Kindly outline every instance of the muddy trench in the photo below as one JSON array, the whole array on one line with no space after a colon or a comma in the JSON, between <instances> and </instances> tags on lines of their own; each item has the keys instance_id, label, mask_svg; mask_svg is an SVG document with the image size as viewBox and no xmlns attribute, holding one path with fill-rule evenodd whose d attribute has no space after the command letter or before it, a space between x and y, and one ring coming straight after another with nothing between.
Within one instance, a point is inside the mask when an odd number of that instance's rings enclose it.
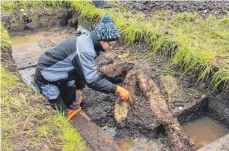
<instances>
[{"instance_id":1,"label":"muddy trench","mask_svg":"<svg viewBox=\"0 0 229 151\"><path fill-rule=\"evenodd\" d=\"M96 61L98 68L105 77L110 80L116 79L115 82L123 86L130 86L124 81L129 78L131 82L136 79L134 86L133 96L130 102L128 102L124 108L126 115L119 123L115 117L115 108L118 95L100 93L89 88L83 89L84 100L82 106L86 114L99 126L103 129L105 133L116 141L123 150L150 150L154 151L185 150L195 150L204 146L222 137L228 133L229 129L229 100L227 94L210 91L206 90L206 83L202 82L194 84L195 77L180 77L179 68L171 67L177 73L172 75L167 74L167 70L169 65L169 60L165 56L158 54L152 58L148 58L144 52L134 46L125 46L119 43L116 48L103 56L98 57ZM88 22L78 16L80 14L64 9L59 10L53 10L48 13L43 12L40 10L32 10L25 16L19 10L8 16L4 16L2 19L10 34L12 39L12 55L15 61L24 82L31 86L31 83L38 58L45 51L54 47L66 39L77 36L86 32L85 28L90 29ZM210 124L205 133L212 133L212 136L206 135L203 137L198 137L199 130L198 127L203 127ZM78 17L80 26L76 29L69 24L69 20L73 17ZM179 143L170 141L178 139ZM129 65L132 67L124 68ZM58 15L56 18L51 17Z\"/></svg>"}]
</instances>

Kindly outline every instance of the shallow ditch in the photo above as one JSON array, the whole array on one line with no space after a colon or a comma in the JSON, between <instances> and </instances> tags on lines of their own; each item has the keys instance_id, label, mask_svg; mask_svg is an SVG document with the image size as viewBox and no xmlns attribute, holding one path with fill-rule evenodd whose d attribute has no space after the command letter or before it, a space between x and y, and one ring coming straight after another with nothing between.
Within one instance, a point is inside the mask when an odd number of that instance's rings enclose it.
<instances>
[{"instance_id":1,"label":"shallow ditch","mask_svg":"<svg viewBox=\"0 0 229 151\"><path fill-rule=\"evenodd\" d=\"M126 121L124 121L119 125L116 124L113 117L114 113L113 107L115 103L110 100L115 100L115 97L111 97L108 95L100 94L99 92L95 92L91 90L87 90L84 95L88 97L87 98L84 105L86 113L93 119L93 121L106 130L105 132L119 142L120 145L125 149L129 148L130 150L148 148L154 148L152 144L156 145L161 150L169 150L163 128L160 124L153 116L150 109L149 104L144 97L140 96L135 102L131 104L131 108L128 114ZM222 102L217 102L217 107L216 105L212 106L212 103L216 100L209 100L207 97L181 113L178 117L179 121L187 135L191 137L195 141L198 148L200 148L214 141L227 134L229 126L228 124L228 106L224 106Z\"/></svg>"},{"instance_id":2,"label":"shallow ditch","mask_svg":"<svg viewBox=\"0 0 229 151\"><path fill-rule=\"evenodd\" d=\"M138 150L156 150L161 151L166 150L170 150L166 137L164 128L152 113L149 102L141 92L139 88L137 88L135 95L136 96L130 104L128 115L126 119L119 124L116 124L114 117L114 104L117 97L116 95L109 95L94 91L86 87L83 92L85 97L83 105L83 109L91 118L99 126L121 146L123 150L129 150L133 151ZM182 91L181 96L177 97L177 100L170 100L166 89L160 79L163 68L165 68L164 58L161 55L161 58L152 60L144 61L144 64L139 65L144 72L155 80L158 86L165 96L172 111L174 116L178 118L178 120L188 136L189 135L193 138L196 143L198 148L202 147L227 134L229 127L229 100L218 96L207 96L201 93L193 98L193 94L189 95L189 87L186 86L182 80L176 79L182 86L177 88ZM33 35L12 37L13 43L13 55L17 65L20 65L19 59L26 64L22 63L22 67L18 66L22 70L19 70L23 80L28 84L30 84L34 73L34 67L39 56L43 52L53 47L66 38L73 36L72 30L61 28L57 29L52 29L48 31L48 35L45 30L42 35L46 37L44 40L34 38L40 36L38 31L37 35ZM123 61L122 58L125 54L123 51L124 47L121 48L112 52L116 61ZM21 46L20 49L14 49L25 43L33 43L32 48L38 47L35 52L34 49L28 50L26 46ZM135 62L141 62L141 59L135 59ZM204 135L199 136L199 131L203 132ZM26 56L32 60L26 61L25 55ZM134 59L129 58L125 58L125 60L129 61ZM49 37L56 37L56 41ZM174 101L174 103L170 103L169 101Z\"/></svg>"}]
</instances>

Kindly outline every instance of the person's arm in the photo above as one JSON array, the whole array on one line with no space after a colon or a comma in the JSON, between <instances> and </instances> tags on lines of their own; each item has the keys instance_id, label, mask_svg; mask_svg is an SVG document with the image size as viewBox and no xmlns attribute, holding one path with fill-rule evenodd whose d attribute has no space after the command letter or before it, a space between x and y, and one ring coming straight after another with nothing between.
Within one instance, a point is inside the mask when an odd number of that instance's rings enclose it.
<instances>
[{"instance_id":1,"label":"person's arm","mask_svg":"<svg viewBox=\"0 0 229 151\"><path fill-rule=\"evenodd\" d=\"M95 62L94 56L86 52L82 52L79 57L80 59L81 65L83 72L85 80L88 86L89 87L95 90L105 93L115 93L120 95L122 100L125 101L129 99L130 99L130 92L121 87L116 85L105 79L100 76L99 75L96 67Z\"/></svg>"},{"instance_id":2,"label":"person's arm","mask_svg":"<svg viewBox=\"0 0 229 151\"><path fill-rule=\"evenodd\" d=\"M95 64L95 60L93 55L86 52L82 52L81 54L80 52L80 59L81 65L83 72L85 80L88 86L89 87L95 90L105 93L115 93L117 88L117 86L109 81L103 78L99 75Z\"/></svg>"}]
</instances>

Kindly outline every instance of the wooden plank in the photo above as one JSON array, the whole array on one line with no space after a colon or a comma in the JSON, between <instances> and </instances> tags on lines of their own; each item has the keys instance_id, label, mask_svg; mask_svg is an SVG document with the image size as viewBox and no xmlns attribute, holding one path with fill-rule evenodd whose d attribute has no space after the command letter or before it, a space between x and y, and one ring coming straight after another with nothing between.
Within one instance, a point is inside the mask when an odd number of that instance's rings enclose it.
<instances>
[{"instance_id":1,"label":"wooden plank","mask_svg":"<svg viewBox=\"0 0 229 151\"><path fill-rule=\"evenodd\" d=\"M85 112L81 111L81 112L74 117L73 117L71 121L74 126L76 126L81 135L87 142L91 149L92 149L95 151L121 151L121 148L114 142L112 138L107 135L102 129L93 122L92 122L90 118Z\"/></svg>"}]
</instances>

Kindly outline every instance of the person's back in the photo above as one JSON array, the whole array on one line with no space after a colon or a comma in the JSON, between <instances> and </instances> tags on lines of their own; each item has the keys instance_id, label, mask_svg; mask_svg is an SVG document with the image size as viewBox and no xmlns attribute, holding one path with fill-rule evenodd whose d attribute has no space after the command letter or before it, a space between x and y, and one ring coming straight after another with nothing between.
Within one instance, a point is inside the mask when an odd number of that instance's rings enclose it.
<instances>
[{"instance_id":1,"label":"person's back","mask_svg":"<svg viewBox=\"0 0 229 151\"><path fill-rule=\"evenodd\" d=\"M76 43L77 39L75 38L71 38L73 39L69 39L60 44L56 47L52 49L45 52L39 59L38 63L37 68L43 77L45 79L39 79L44 82L47 81L45 80L52 82L65 81L69 81L73 79L74 77L75 76L71 74L77 73L74 70L74 65L73 67L72 61L77 54L76 51Z\"/></svg>"},{"instance_id":2,"label":"person's back","mask_svg":"<svg viewBox=\"0 0 229 151\"><path fill-rule=\"evenodd\" d=\"M102 22L97 25L94 31L85 34L78 37L67 40L60 44L55 48L44 53L39 59L34 78L34 81L37 88L49 101L54 106L58 107L60 111L65 113L69 120L75 114L80 111L80 104L82 100L82 90L85 86L85 83L89 87L95 90L105 93L116 93L120 94L123 100L128 100L130 96L128 91L121 87L116 85L105 79L99 75L95 64L95 60L96 56L107 49L112 48L112 45L117 41L120 36L117 29L108 16L102 18Z\"/></svg>"}]
</instances>

